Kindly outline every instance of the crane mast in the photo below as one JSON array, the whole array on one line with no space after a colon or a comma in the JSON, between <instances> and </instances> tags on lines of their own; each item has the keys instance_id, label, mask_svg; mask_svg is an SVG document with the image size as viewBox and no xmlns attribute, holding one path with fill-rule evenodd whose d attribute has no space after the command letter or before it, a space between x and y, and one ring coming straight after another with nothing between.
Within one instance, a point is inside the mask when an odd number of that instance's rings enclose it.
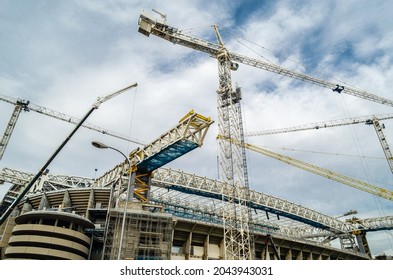
<instances>
[{"instance_id":1,"label":"crane mast","mask_svg":"<svg viewBox=\"0 0 393 280\"><path fill-rule=\"evenodd\" d=\"M376 132L381 145L386 158L390 169L393 174L393 155L391 151L385 135L383 131L384 125L382 124L381 126L379 119L375 117L371 119L365 124L369 124L372 123Z\"/></svg>"},{"instance_id":2,"label":"crane mast","mask_svg":"<svg viewBox=\"0 0 393 280\"><path fill-rule=\"evenodd\" d=\"M5 131L1 140L0 141L0 160L1 160L5 152L6 148L8 144L13 131L15 127L20 114L22 110L28 111L28 107L29 102L18 100L19 101L15 102L15 106L10 119L6 127Z\"/></svg>"},{"instance_id":3,"label":"crane mast","mask_svg":"<svg viewBox=\"0 0 393 280\"><path fill-rule=\"evenodd\" d=\"M228 199L223 214L225 258L229 260L242 259L252 260L252 253L249 229L249 212L247 195L245 199L236 200L236 197L240 197L237 192L244 187L248 192L248 187L246 177L245 165L246 160L241 146L237 146L222 140L218 139L219 149L219 159L220 169L223 175L223 180L232 186L232 194ZM218 127L219 133L231 137L238 139L244 139L242 127L241 110L241 92L239 87L235 92L232 88L231 75L231 69L232 63L229 54L222 41L217 26L214 26L215 32L220 45L220 50L217 55L219 79L219 87L217 91Z\"/></svg>"}]
</instances>

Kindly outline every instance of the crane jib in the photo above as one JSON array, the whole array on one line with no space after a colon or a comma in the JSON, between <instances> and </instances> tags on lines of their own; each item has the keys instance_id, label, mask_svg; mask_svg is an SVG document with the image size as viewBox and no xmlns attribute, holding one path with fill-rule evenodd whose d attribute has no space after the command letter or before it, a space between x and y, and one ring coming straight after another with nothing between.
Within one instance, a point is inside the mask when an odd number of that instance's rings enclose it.
<instances>
[{"instance_id":1,"label":"crane jib","mask_svg":"<svg viewBox=\"0 0 393 280\"><path fill-rule=\"evenodd\" d=\"M271 63L266 62L235 53L229 52L231 60L257 68L302 81L330 89L335 92L343 93L371 101L381 104L393 107L393 101L364 91L355 89L348 86L339 85L335 83L327 81L305 74L296 72ZM212 56L216 57L220 49L219 45L207 41L199 38L184 34L176 28L169 26L164 23L152 19L146 15L141 15L139 19L139 32L147 36L151 34L157 36L173 43L185 46L211 55Z\"/></svg>"}]
</instances>

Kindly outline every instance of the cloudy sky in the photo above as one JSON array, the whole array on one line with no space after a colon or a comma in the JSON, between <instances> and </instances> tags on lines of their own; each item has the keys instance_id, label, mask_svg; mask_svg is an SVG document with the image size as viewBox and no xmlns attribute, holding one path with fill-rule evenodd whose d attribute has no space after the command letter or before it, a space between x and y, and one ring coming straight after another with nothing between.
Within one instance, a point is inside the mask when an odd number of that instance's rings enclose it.
<instances>
[{"instance_id":1,"label":"cloudy sky","mask_svg":"<svg viewBox=\"0 0 393 280\"><path fill-rule=\"evenodd\" d=\"M393 49L392 18L393 3L389 1L172 1L89 1L26 1L2 0L0 4L0 94L22 99L76 117L82 117L98 97L108 94L135 82L140 86L105 103L90 116L88 122L144 142L150 142L175 125L182 116L192 109L203 115L217 119L216 98L218 78L216 61L207 55L154 37L146 37L137 32L139 15L143 10L157 17L152 8L167 14L167 22L187 34L216 42L212 24L218 24L224 41L229 50L338 83L344 83L392 100L393 77L392 58ZM392 112L392 108L297 81L241 64L239 70L233 73L232 80L242 88L245 133L250 132L346 118ZM268 136L248 137L248 142L315 164L393 191L393 178L373 127L360 124L358 125ZM338 216L351 209L358 210L357 217L363 218L393 215L392 202L295 168L253 152L248 152L249 181L253 189L286 199L333 216ZM74 127L70 124L32 112L22 112L0 166L36 173ZM98 140L128 153L138 145L81 128L49 167L51 173L93 177L98 177L122 160L119 154L106 150L97 150L90 145L91 141ZM214 123L202 147L169 164L168 167L213 178L217 177L217 124ZM373 254L393 253L393 239L391 233L379 232L368 235ZM12 104L0 102L0 133L4 131L13 110ZM387 140L393 141L393 121L384 121ZM1 198L9 185L0 186Z\"/></svg>"}]
</instances>

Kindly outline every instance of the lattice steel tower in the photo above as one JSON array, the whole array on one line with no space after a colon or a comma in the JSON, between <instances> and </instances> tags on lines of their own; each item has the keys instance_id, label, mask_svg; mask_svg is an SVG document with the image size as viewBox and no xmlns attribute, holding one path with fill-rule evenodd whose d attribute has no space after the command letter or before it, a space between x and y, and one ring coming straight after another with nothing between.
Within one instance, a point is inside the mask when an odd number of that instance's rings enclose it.
<instances>
[{"instance_id":1,"label":"lattice steel tower","mask_svg":"<svg viewBox=\"0 0 393 280\"><path fill-rule=\"evenodd\" d=\"M249 227L250 218L248 205L249 191L245 152L242 146L234 144L230 141L226 141L222 139L218 139L219 149L219 166L223 180L232 186L232 194L228 196L223 211L225 258L230 260L235 259L252 259L252 254ZM214 27L220 48L216 57L218 62L219 86L217 93L218 127L218 134L230 139L238 139L244 142L241 106L241 91L239 87L234 91L232 87L231 74L231 70L236 70L238 66L231 61L229 53L223 43L216 24ZM240 200L235 199L240 197Z\"/></svg>"},{"instance_id":2,"label":"lattice steel tower","mask_svg":"<svg viewBox=\"0 0 393 280\"><path fill-rule=\"evenodd\" d=\"M227 184L231 186L231 195L223 194L224 205L223 210L224 241L225 251L225 259L231 260L242 259L252 259L252 252L250 239L249 226L250 218L248 204L248 196L249 192L246 167L245 151L241 146L234 144L229 141L218 139L219 147L219 167L222 178ZM180 44L203 52L207 52L217 59L218 63L219 85L217 92L218 124L218 133L230 139L234 138L244 142L242 124L241 108L240 106L241 94L240 87L233 91L231 79L231 71L237 69L238 65L232 62L230 54L225 47L220 36L217 26L213 26L218 40L218 45L213 45L201 39L184 35L177 31L178 30L165 24L166 18L161 21L156 21L145 15L141 15L139 22L139 32L147 36L152 34L170 41L174 43Z\"/></svg>"}]
</instances>

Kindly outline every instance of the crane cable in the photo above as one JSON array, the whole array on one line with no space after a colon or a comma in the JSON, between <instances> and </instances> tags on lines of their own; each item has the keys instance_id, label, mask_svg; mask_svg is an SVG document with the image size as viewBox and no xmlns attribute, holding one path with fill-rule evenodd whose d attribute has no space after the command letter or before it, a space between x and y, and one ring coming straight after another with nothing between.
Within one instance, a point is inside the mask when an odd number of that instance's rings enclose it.
<instances>
[{"instance_id":1,"label":"crane cable","mask_svg":"<svg viewBox=\"0 0 393 280\"><path fill-rule=\"evenodd\" d=\"M240 41L240 39L241 39L259 47L275 55L274 51L271 50L248 39L244 38L240 38L236 40L245 47L270 63L273 63L272 61L269 60L255 50ZM339 83L350 87L354 89L360 90L364 90L339 79L330 76L320 71L314 70L314 73L319 74L325 78L326 79L330 79ZM292 59L288 56L284 57L284 58L296 64L305 68L306 68L305 64L302 63ZM278 63L274 63L275 64L279 65Z\"/></svg>"}]
</instances>

